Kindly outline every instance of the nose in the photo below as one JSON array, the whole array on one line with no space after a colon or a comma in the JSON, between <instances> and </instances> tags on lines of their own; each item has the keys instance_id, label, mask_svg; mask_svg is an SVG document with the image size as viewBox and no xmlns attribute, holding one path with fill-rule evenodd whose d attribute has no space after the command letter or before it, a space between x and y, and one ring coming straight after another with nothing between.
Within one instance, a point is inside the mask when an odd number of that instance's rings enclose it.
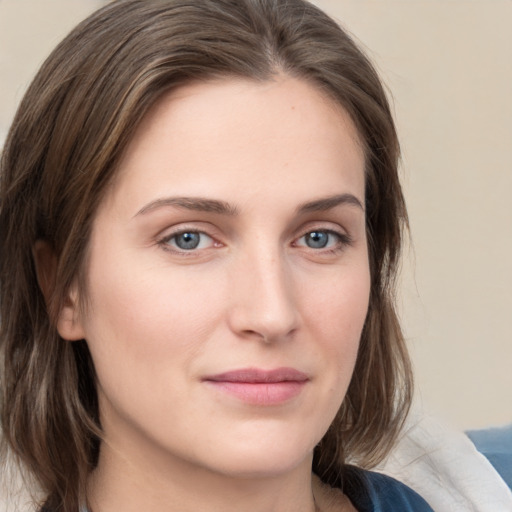
<instances>
[{"instance_id":1,"label":"nose","mask_svg":"<svg viewBox=\"0 0 512 512\"><path fill-rule=\"evenodd\" d=\"M248 339L254 339L269 343L290 338L299 326L299 313L297 307L292 273L285 260L277 251L272 253L259 250L259 253L242 259L234 270L231 280L231 296L229 316L230 327L238 336Z\"/></svg>"}]
</instances>

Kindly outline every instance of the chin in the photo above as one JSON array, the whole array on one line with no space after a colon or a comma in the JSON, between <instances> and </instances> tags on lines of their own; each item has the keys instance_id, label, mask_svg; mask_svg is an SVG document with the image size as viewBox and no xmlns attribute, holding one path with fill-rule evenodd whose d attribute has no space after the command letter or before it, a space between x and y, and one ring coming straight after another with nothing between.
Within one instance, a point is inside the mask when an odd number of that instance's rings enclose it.
<instances>
[{"instance_id":1,"label":"chin","mask_svg":"<svg viewBox=\"0 0 512 512\"><path fill-rule=\"evenodd\" d=\"M289 472L303 464L311 465L313 450L321 437L315 436L307 436L288 431L278 436L273 433L261 428L255 436L237 438L226 436L223 441L215 444L215 449L209 452L209 458L220 473L239 478L256 478L275 477Z\"/></svg>"},{"instance_id":2,"label":"chin","mask_svg":"<svg viewBox=\"0 0 512 512\"><path fill-rule=\"evenodd\" d=\"M311 466L312 456L312 452L300 453L273 453L270 451L262 453L245 455L242 457L226 457L217 472L227 476L243 479L255 479L276 478L282 475L288 474L304 464Z\"/></svg>"}]
</instances>

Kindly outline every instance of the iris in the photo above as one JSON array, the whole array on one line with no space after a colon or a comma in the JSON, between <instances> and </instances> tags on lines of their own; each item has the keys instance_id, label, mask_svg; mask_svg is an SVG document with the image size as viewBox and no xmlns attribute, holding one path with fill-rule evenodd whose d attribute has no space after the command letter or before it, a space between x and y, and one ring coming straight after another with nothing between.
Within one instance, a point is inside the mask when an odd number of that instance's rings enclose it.
<instances>
[{"instance_id":1,"label":"iris","mask_svg":"<svg viewBox=\"0 0 512 512\"><path fill-rule=\"evenodd\" d=\"M313 231L305 235L305 242L308 247L317 249L326 247L329 241L329 233L324 231Z\"/></svg>"}]
</instances>

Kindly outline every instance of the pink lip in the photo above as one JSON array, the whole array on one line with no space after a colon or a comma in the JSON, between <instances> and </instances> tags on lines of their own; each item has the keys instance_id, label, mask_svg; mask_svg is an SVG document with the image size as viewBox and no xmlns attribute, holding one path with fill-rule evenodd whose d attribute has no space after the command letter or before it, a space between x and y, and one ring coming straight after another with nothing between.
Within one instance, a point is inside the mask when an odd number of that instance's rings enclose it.
<instances>
[{"instance_id":1,"label":"pink lip","mask_svg":"<svg viewBox=\"0 0 512 512\"><path fill-rule=\"evenodd\" d=\"M265 370L253 368L249 368L230 371L204 378L203 381L221 391L229 394L249 404L256 405L274 405L281 404L297 396L310 379L306 374L295 369L283 367L271 370Z\"/></svg>"}]
</instances>

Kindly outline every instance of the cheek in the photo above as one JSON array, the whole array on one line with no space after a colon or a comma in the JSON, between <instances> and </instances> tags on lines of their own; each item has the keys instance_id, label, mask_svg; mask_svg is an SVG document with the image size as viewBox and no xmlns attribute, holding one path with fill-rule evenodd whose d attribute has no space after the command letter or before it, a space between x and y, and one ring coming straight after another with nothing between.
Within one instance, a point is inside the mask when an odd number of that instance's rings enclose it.
<instances>
[{"instance_id":1,"label":"cheek","mask_svg":"<svg viewBox=\"0 0 512 512\"><path fill-rule=\"evenodd\" d=\"M182 381L193 373L193 362L204 348L212 331L216 329L219 319L218 300L212 300L213 290L204 281L191 279L165 268L138 264L136 259L130 258L129 264L118 257L111 262L106 259L91 264L89 275L90 309L84 323L87 342L95 365L100 391L115 410L132 411L134 418L139 416L136 410L145 411L148 417L160 418L154 411L170 407L169 389L181 389L183 396L174 396L173 407L181 400L185 408L188 396L182 389ZM105 413L108 407L104 402L102 408ZM127 406L127 396L132 405Z\"/></svg>"},{"instance_id":2,"label":"cheek","mask_svg":"<svg viewBox=\"0 0 512 512\"><path fill-rule=\"evenodd\" d=\"M171 337L173 343L186 344L202 335L206 324L216 319L215 305L219 302L211 299L216 296L217 290L213 283L188 273L175 271L164 264L149 264L143 259L126 253L125 258L119 257L92 262L89 274L90 302L93 308L88 316L89 330L125 344L139 356L147 355L151 340L151 350L163 350L168 346Z\"/></svg>"},{"instance_id":3,"label":"cheek","mask_svg":"<svg viewBox=\"0 0 512 512\"><path fill-rule=\"evenodd\" d=\"M337 385L343 388L348 385L356 360L362 331L368 310L370 287L370 277L367 265L363 264L345 272L341 272L335 275L326 283L307 296L304 311L307 311L307 323L312 326L313 335L316 343L325 358L324 362L325 366L333 371L333 379L338 380Z\"/></svg>"},{"instance_id":4,"label":"cheek","mask_svg":"<svg viewBox=\"0 0 512 512\"><path fill-rule=\"evenodd\" d=\"M369 270L363 265L355 269L349 269L333 275L330 279L325 279L320 285L315 287L313 292L305 296L305 303L304 310L309 312L308 315L310 319L316 326L329 339L337 334L339 339L353 340L359 338L366 316L369 304L370 282Z\"/></svg>"},{"instance_id":5,"label":"cheek","mask_svg":"<svg viewBox=\"0 0 512 512\"><path fill-rule=\"evenodd\" d=\"M318 379L322 382L321 391L316 398L316 409L310 413L321 419L317 433L319 439L323 436L337 413L344 399L352 377L358 353L361 335L367 313L369 301L370 279L368 267L362 260L361 265L350 265L336 269L328 279L324 278L317 282L315 286L310 282L310 293L304 296L303 312L307 312L305 322L308 326L314 348L318 371Z\"/></svg>"}]
</instances>

